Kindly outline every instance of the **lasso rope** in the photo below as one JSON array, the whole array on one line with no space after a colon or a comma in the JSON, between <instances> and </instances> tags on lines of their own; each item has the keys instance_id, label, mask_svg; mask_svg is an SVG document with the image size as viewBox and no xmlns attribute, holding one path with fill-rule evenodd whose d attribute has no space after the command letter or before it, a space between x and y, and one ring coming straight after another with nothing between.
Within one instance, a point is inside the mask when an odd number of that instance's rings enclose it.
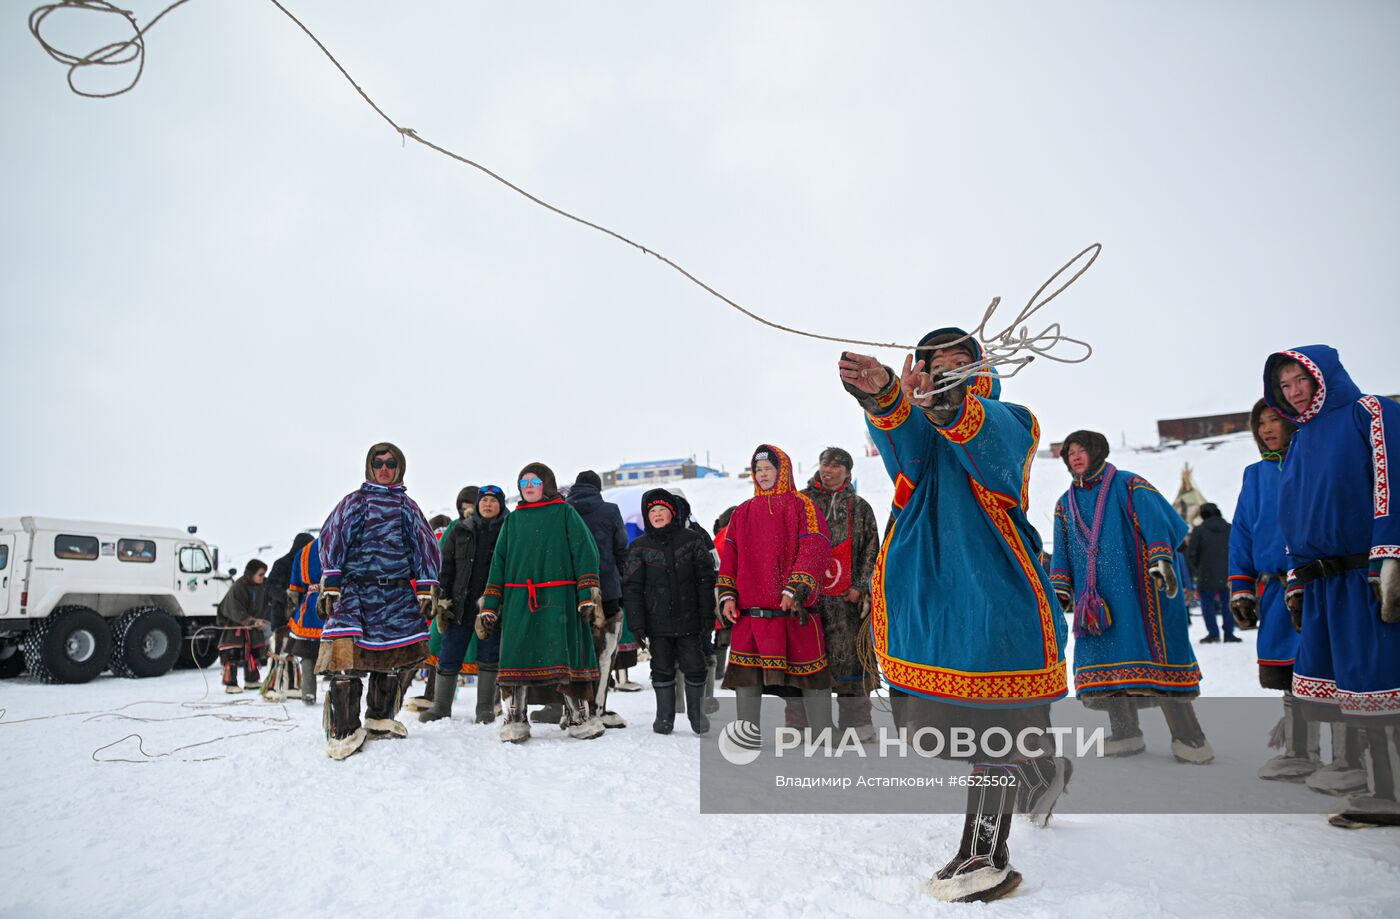
<instances>
[{"instance_id":1,"label":"lasso rope","mask_svg":"<svg viewBox=\"0 0 1400 919\"><path fill-rule=\"evenodd\" d=\"M29 16L29 29L48 56L68 67L68 84L74 93L91 98L110 98L124 94L136 86L144 72L146 34L167 14L189 0L175 0L141 28L132 13L103 0L65 0L36 7ZM1096 260L1102 245L1094 243L1082 251L1048 278L1013 322L998 333L987 330L1001 300L994 297L975 330L968 335L982 342L984 358L941 375L938 387L920 397L950 389L975 376L999 375L1009 379L1037 357L1068 364L1082 363L1093 354L1089 343L1063 335L1058 322L1033 335L1023 323L1077 280ZM777 331L821 341L883 349L914 351L915 345L832 336L794 328L766 318L741 305L666 256L618 232L563 209L522 188L486 166L423 137L414 129L400 125L361 87L323 42L278 0L268 0L306 34L363 99L406 143L407 139L480 172L537 205L567 219L604 234L662 262L713 297L752 320ZM43 37L43 27L49 16L59 10L84 11L123 18L134 34L129 39L111 42L83 55L57 48ZM137 68L128 84L110 92L86 92L76 84L77 74L85 68L134 64ZM1041 301L1040 295L1085 255L1090 257L1072 276ZM1054 354L1053 349L1062 342L1079 347L1083 352L1068 356Z\"/></svg>"},{"instance_id":2,"label":"lasso rope","mask_svg":"<svg viewBox=\"0 0 1400 919\"><path fill-rule=\"evenodd\" d=\"M262 725L260 729L238 733L225 734L161 752L150 752L145 749L146 738L138 733L132 733L92 750L90 756L94 762L142 764L171 756L182 751L257 734L294 731L298 727L284 704L279 704L280 714L241 714L236 710L265 700L242 699L219 702L206 702L210 689L207 668L199 668L204 684L204 695L197 701L137 700L111 709L74 711L16 719L7 719L8 710L0 707L0 728L42 721L81 717L84 723L113 719L143 723L161 723L210 718L228 723ZM147 705L174 706L196 712L168 717L153 717L123 714L128 708ZM134 738L137 742L137 750L143 759L120 757L99 758L99 754ZM200 634L207 631L223 631L224 626L200 626L188 638L192 645ZM223 754L182 761L205 762L223 759Z\"/></svg>"}]
</instances>

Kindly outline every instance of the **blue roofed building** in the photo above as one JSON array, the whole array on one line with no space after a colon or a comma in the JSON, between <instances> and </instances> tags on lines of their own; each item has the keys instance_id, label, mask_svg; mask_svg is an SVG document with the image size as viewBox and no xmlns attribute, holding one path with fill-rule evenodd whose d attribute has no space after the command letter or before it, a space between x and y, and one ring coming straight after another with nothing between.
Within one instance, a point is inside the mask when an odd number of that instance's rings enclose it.
<instances>
[{"instance_id":1,"label":"blue roofed building","mask_svg":"<svg viewBox=\"0 0 1400 919\"><path fill-rule=\"evenodd\" d=\"M611 487L631 485L658 485L679 480L727 476L725 472L697 463L693 457L623 463L615 469L603 473L604 487Z\"/></svg>"}]
</instances>

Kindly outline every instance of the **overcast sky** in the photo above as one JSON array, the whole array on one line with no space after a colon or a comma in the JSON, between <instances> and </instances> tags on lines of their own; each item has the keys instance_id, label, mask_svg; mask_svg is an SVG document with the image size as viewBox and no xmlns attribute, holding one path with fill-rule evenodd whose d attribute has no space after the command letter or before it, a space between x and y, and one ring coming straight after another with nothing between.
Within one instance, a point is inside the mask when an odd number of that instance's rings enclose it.
<instances>
[{"instance_id":1,"label":"overcast sky","mask_svg":"<svg viewBox=\"0 0 1400 919\"><path fill-rule=\"evenodd\" d=\"M1272 349L1323 340L1336 346L1364 391L1400 392L1396 255L1400 248L1400 4L1390 2L934 3L369 2L287 1L398 122L484 163L538 194L666 253L733 298L778 321L840 336L914 341L934 326L975 323L993 294L1005 298L1006 322L1052 270L1092 241L1105 246L1098 264L1044 314L1096 348L1087 365L1032 365L1003 390L1038 413L1048 442L1079 426L1147 442L1158 418L1246 410L1259 395L1261 362ZM448 507L461 484L511 481L524 462L544 460L567 482L580 468L692 453L735 471L760 441L777 442L807 464L828 441L859 449L862 418L836 379L838 347L779 334L746 320L650 258L534 206L479 174L397 137L270 3L193 0L150 32L145 77L133 92L112 100L79 99L25 30L28 3L7 3L0 22L0 308L3 312L0 418L10 462L0 487L0 515L39 514L176 525L194 524L233 557L316 524L361 479L365 448L385 438L406 450L409 490L428 511ZM54 18L55 35L83 51L120 35ZM130 2L143 22L164 4Z\"/></svg>"}]
</instances>

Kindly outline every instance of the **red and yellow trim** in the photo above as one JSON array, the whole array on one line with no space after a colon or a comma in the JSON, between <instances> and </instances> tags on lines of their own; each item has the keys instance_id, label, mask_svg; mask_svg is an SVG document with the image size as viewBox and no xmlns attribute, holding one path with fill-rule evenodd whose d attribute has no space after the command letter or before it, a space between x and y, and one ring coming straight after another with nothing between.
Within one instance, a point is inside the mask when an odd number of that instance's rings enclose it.
<instances>
[{"instance_id":1,"label":"red and yellow trim","mask_svg":"<svg viewBox=\"0 0 1400 919\"><path fill-rule=\"evenodd\" d=\"M990 704L1018 704L1061 697L1068 692L1065 664L1060 658L1049 601L1035 569L1010 520L1003 502L1014 500L1000 495L1001 502L994 501L988 512L1004 539L1010 532L1010 544L1020 566L1031 582L1036 598L1045 639L1046 667L1027 670L972 672L912 662L891 655L889 647L889 616L885 582L889 545L899 525L898 519L891 525L881 546L872 578L871 596L872 606L871 619L876 651L885 679L893 686L930 697ZM995 497L995 493L974 484L974 489ZM997 517L1005 518L1006 527L997 523Z\"/></svg>"},{"instance_id":2,"label":"red and yellow trim","mask_svg":"<svg viewBox=\"0 0 1400 919\"><path fill-rule=\"evenodd\" d=\"M949 426L936 428L949 442L960 445L972 440L981 430L986 420L986 410L981 400L969 393L965 398L963 406L958 416Z\"/></svg>"}]
</instances>

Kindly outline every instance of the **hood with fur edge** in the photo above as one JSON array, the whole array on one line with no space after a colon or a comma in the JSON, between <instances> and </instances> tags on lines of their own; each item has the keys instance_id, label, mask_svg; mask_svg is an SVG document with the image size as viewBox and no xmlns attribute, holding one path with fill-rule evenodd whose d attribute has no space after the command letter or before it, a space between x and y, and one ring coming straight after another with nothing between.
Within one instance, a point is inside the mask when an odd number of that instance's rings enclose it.
<instances>
[{"instance_id":1,"label":"hood with fur edge","mask_svg":"<svg viewBox=\"0 0 1400 919\"><path fill-rule=\"evenodd\" d=\"M392 453L397 462L396 476L391 485L403 485L406 469L406 461L402 450L390 442L381 442L372 446L367 454L365 465L365 480L372 483L376 483L372 462L375 456L387 452Z\"/></svg>"},{"instance_id":2,"label":"hood with fur edge","mask_svg":"<svg viewBox=\"0 0 1400 919\"><path fill-rule=\"evenodd\" d=\"M1294 349L1273 353L1266 361L1264 372L1264 400L1284 419L1302 425L1325 413L1356 402L1363 395L1342 365L1337 350L1327 345L1306 345ZM1275 378L1279 366L1288 361L1297 361L1318 385L1310 406L1303 412L1298 414L1284 398Z\"/></svg>"},{"instance_id":3,"label":"hood with fur edge","mask_svg":"<svg viewBox=\"0 0 1400 919\"><path fill-rule=\"evenodd\" d=\"M791 460L785 452L770 444L762 444L754 452L750 465L751 470L759 459L767 459L777 467L778 476L773 488L765 490L760 487L756 478L753 479L754 497L770 496L795 492Z\"/></svg>"}]
</instances>

